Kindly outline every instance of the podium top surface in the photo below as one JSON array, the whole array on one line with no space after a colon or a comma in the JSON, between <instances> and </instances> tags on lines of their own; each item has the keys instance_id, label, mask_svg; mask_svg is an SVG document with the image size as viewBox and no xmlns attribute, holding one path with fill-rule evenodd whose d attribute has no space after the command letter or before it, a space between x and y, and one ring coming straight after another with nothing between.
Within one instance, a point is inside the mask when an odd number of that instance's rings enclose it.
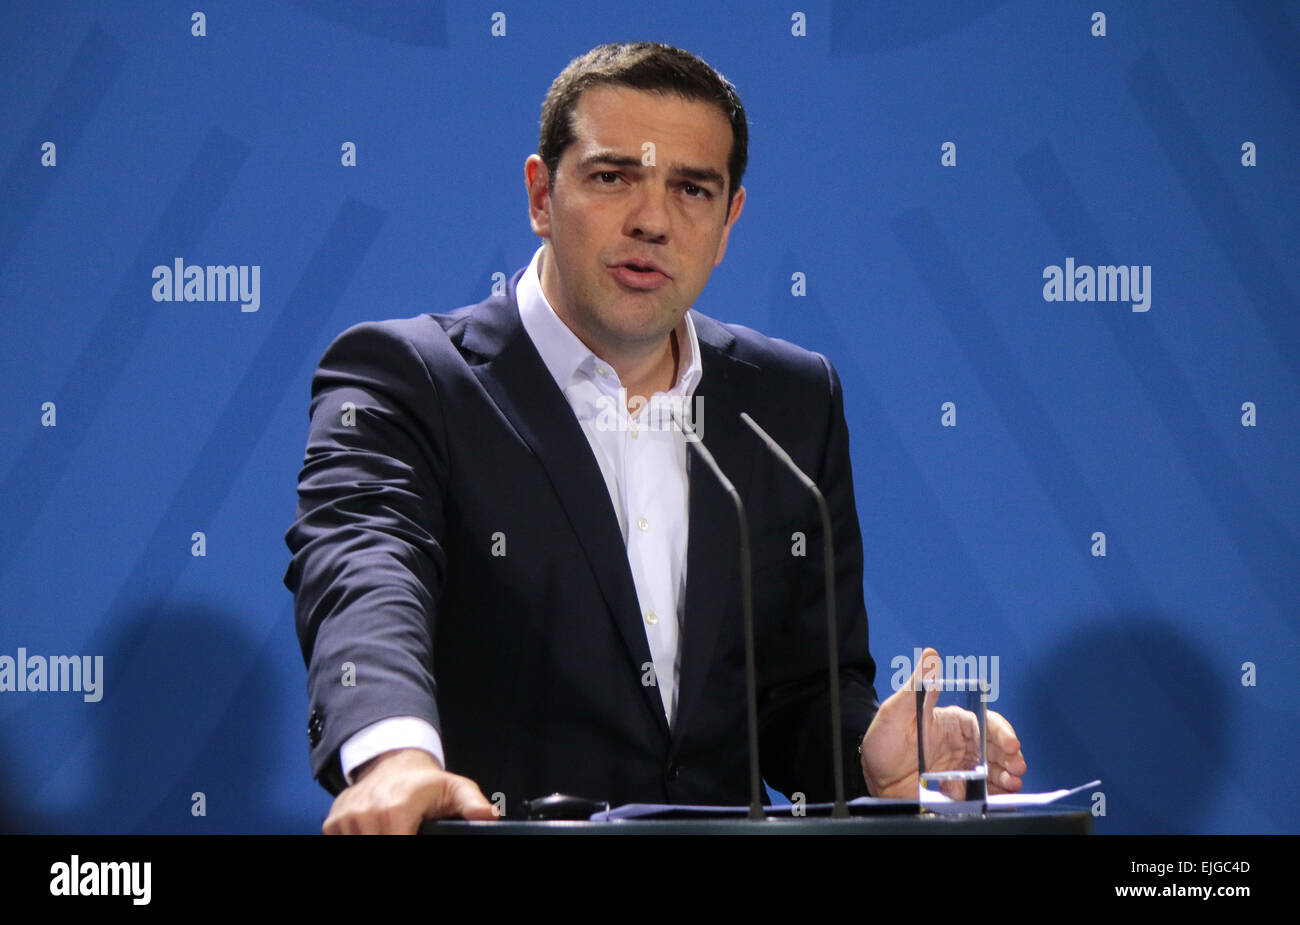
<instances>
[{"instance_id":1,"label":"podium top surface","mask_svg":"<svg viewBox=\"0 0 1300 925\"><path fill-rule=\"evenodd\" d=\"M772 818L756 821L745 819L665 819L597 821L485 821L445 820L424 823L420 834L445 835L959 835L1086 835L1092 833L1092 815L1083 810L1036 809L994 812L981 815L916 814L853 817L845 819L820 818Z\"/></svg>"}]
</instances>

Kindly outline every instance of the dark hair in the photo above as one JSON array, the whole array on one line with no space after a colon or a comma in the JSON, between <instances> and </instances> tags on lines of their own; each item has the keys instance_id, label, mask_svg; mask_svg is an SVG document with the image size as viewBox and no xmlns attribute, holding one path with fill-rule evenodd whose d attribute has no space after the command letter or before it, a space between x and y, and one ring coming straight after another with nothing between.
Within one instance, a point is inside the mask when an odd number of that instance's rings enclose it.
<instances>
[{"instance_id":1,"label":"dark hair","mask_svg":"<svg viewBox=\"0 0 1300 925\"><path fill-rule=\"evenodd\" d=\"M574 140L571 116L583 91L597 85L614 85L655 92L676 94L687 100L708 102L718 106L731 124L732 144L728 160L729 204L739 187L747 164L748 129L744 109L734 86L712 67L694 54L662 43L634 42L601 45L572 60L554 80L543 102L538 152L553 182L562 154Z\"/></svg>"}]
</instances>

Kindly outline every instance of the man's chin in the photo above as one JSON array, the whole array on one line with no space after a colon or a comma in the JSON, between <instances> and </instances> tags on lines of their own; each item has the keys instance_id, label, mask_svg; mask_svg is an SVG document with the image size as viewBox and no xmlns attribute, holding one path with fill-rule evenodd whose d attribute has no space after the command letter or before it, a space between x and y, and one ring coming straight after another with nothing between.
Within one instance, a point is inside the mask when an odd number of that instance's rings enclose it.
<instances>
[{"instance_id":1,"label":"man's chin","mask_svg":"<svg viewBox=\"0 0 1300 925\"><path fill-rule=\"evenodd\" d=\"M651 306L620 301L614 311L601 318L608 338L624 346L652 344L666 339L681 321L686 311L676 311L656 305Z\"/></svg>"},{"instance_id":2,"label":"man's chin","mask_svg":"<svg viewBox=\"0 0 1300 925\"><path fill-rule=\"evenodd\" d=\"M618 324L607 329L607 339L623 348L646 348L661 344L667 341L678 322L662 319L652 324L636 325Z\"/></svg>"}]
</instances>

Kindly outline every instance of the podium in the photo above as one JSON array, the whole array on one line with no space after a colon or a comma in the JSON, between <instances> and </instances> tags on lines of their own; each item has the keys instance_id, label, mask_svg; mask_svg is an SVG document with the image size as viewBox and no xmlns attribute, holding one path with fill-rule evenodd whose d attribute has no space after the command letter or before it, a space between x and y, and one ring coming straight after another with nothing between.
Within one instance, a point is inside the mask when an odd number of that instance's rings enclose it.
<instances>
[{"instance_id":1,"label":"podium","mask_svg":"<svg viewBox=\"0 0 1300 925\"><path fill-rule=\"evenodd\" d=\"M661 819L640 819L601 821L485 821L445 820L426 822L420 827L420 834L447 836L556 835L912 835L1092 835L1092 814L1085 810L1045 809L997 811L982 815L898 814L856 816L841 820L827 817L782 817L756 821L743 818Z\"/></svg>"}]
</instances>

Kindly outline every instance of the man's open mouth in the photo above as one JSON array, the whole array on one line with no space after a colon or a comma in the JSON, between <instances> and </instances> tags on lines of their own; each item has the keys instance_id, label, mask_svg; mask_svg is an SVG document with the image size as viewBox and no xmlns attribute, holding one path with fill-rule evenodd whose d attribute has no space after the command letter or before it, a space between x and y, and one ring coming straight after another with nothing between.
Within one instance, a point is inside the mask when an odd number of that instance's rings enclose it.
<instances>
[{"instance_id":1,"label":"man's open mouth","mask_svg":"<svg viewBox=\"0 0 1300 925\"><path fill-rule=\"evenodd\" d=\"M657 273L667 277L667 273L655 263L650 261L631 260L615 265L618 267L625 268L634 272L646 274Z\"/></svg>"}]
</instances>

